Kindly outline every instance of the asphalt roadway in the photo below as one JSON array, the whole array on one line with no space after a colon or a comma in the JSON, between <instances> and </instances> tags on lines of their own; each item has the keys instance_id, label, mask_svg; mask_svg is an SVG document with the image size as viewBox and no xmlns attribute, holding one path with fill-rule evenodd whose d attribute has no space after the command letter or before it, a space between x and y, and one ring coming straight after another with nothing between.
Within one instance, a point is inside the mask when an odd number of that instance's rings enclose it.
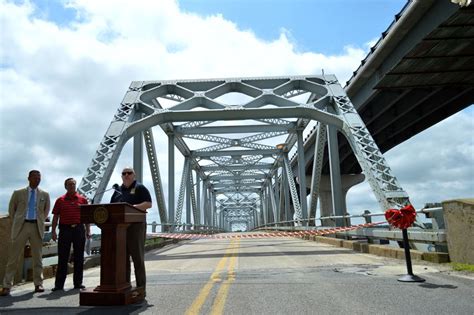
<instances>
[{"instance_id":1,"label":"asphalt roadway","mask_svg":"<svg viewBox=\"0 0 474 315\"><path fill-rule=\"evenodd\" d=\"M64 292L51 292L55 279L44 280L45 293L34 293L32 282L15 286L10 297L0 297L0 314L210 314L470 314L474 314L474 276L450 271L448 266L414 261L413 272L427 281L420 283L403 283L396 280L407 272L403 261L354 252L347 249L294 238L203 240L184 241L149 252L146 256L147 278L147 296L145 301L137 305L102 307L79 306L79 291L72 289L72 275L68 275ZM84 271L84 284L88 287L94 287L99 284L100 269L96 267Z\"/></svg>"}]
</instances>

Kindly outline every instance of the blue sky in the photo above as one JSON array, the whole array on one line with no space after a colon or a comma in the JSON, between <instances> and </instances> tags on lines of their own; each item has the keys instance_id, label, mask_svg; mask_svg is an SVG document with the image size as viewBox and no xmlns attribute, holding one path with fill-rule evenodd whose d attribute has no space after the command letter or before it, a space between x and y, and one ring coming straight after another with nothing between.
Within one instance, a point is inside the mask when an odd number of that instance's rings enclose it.
<instances>
[{"instance_id":1,"label":"blue sky","mask_svg":"<svg viewBox=\"0 0 474 315\"><path fill-rule=\"evenodd\" d=\"M28 170L38 167L43 173L42 187L50 191L53 200L65 191L62 184L66 177L82 178L111 120L131 81L309 74L334 73L343 86L366 55L370 45L380 37L406 2L391 0L353 0L319 1L299 0L249 1L146 0L54 1L0 1L0 126L0 171L3 177L0 192L0 213L5 213L12 191L27 184L26 178ZM474 190L474 136L474 121L472 106L390 151L386 155L389 164L418 209L425 203L460 197L472 197ZM360 213L365 209L378 209L367 185L352 189L348 198L349 213ZM159 153L161 174L167 174L167 140L159 128L155 132L155 140ZM131 164L131 145L126 145L110 183L120 182L119 168ZM149 221L156 220L157 212L155 207L149 214ZM150 175L145 173L144 183L152 188ZM163 178L166 194L168 189L167 179ZM177 188L181 174L177 169Z\"/></svg>"},{"instance_id":2,"label":"blue sky","mask_svg":"<svg viewBox=\"0 0 474 315\"><path fill-rule=\"evenodd\" d=\"M265 40L274 40L278 37L282 29L288 30L297 44L297 48L302 51L316 51L326 54L337 54L341 52L341 48L347 45L364 45L367 41L380 37L382 31L386 29L394 19L394 15L399 12L407 1L403 0L298 0L291 1L287 0L262 0L258 1L246 0L221 1L217 0L204 1L192 0L178 1L181 8L186 11L198 13L204 15L221 14L225 18L237 23L241 29L251 29L256 35Z\"/></svg>"},{"instance_id":3,"label":"blue sky","mask_svg":"<svg viewBox=\"0 0 474 315\"><path fill-rule=\"evenodd\" d=\"M304 51L316 51L326 54L337 54L341 52L341 48L347 45L364 45L369 40L378 38L394 19L394 15L400 11L407 2L407 0L265 0L182 0L177 3L183 11L204 16L215 15L222 15L225 19L236 23L241 30L250 30L260 38L269 41L277 39L282 30L287 30L297 45L297 49ZM54 0L43 0L41 1L32 1L37 8L35 16L49 20L62 27L66 27L73 21L82 19L74 8L63 6L68 1ZM17 3L24 3L18 0Z\"/></svg>"}]
</instances>

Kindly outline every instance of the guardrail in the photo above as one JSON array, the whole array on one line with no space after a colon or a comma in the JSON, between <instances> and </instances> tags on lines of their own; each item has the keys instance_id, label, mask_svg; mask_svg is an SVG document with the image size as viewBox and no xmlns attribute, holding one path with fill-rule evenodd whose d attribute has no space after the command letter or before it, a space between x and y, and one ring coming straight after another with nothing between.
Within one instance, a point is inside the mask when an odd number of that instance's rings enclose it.
<instances>
[{"instance_id":1,"label":"guardrail","mask_svg":"<svg viewBox=\"0 0 474 315\"><path fill-rule=\"evenodd\" d=\"M433 207L431 208L424 208L418 211L417 214L423 214L432 220L431 229L427 229L425 224L420 224L407 230L410 242L417 243L432 244L435 251L447 252L447 239L442 211L442 207ZM372 217L384 217L384 213L371 213L367 209L362 214L335 216L329 216L299 220L293 220L274 222L258 226L254 230L278 230L282 231L315 230L331 228L335 226L335 219L345 219L346 226L350 226L349 221L352 218L364 218L365 223L372 223ZM403 238L401 230L393 229L388 223L386 226L380 225L370 228L363 228L351 231L340 232L334 233L338 237L342 237L348 239L366 239L370 242L377 240L383 243L389 243L389 241L402 242ZM311 222L320 221L332 221L333 225L327 226L310 226Z\"/></svg>"},{"instance_id":2,"label":"guardrail","mask_svg":"<svg viewBox=\"0 0 474 315\"><path fill-rule=\"evenodd\" d=\"M215 226L203 225L198 225L186 223L156 223L155 221L150 224L147 224L152 226L152 233L156 233L157 227L161 226L163 231L173 232L177 233L181 232L185 232L189 233L190 232L212 234L217 233L221 233L225 232L223 229Z\"/></svg>"},{"instance_id":3,"label":"guardrail","mask_svg":"<svg viewBox=\"0 0 474 315\"><path fill-rule=\"evenodd\" d=\"M305 219L292 220L273 222L261 225L255 228L256 229L270 227L275 227L282 226L291 228L294 227L300 227L312 229L314 225L303 224L306 223L312 223L316 221L332 220L335 225L335 219L343 219L360 218L364 218L366 223L372 223L372 217L384 217L385 213L382 212L378 213L372 213L368 210L365 210L363 214L359 214L351 215L348 214L340 216L328 216L316 218L317 217ZM429 218L433 218L436 222L436 226L444 226L444 219L439 216L434 216L433 213L442 213L442 207L435 207L431 208L424 208L415 212L418 214L425 214Z\"/></svg>"}]
</instances>

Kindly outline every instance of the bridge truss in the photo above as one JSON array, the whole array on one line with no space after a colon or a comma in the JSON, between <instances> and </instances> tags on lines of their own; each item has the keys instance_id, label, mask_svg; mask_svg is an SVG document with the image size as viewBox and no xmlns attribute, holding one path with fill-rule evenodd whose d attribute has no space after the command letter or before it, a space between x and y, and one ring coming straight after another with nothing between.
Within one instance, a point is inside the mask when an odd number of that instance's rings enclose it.
<instances>
[{"instance_id":1,"label":"bridge truss","mask_svg":"<svg viewBox=\"0 0 474 315\"><path fill-rule=\"evenodd\" d=\"M305 225L308 221L308 213L316 212L324 149L328 147L329 155L333 214L340 215L345 214L339 167L337 132L342 133L347 138L376 197L381 209L398 208L409 203L407 194L403 191L365 125L334 75L301 76L164 81L138 81L132 82L79 185L78 191L96 204L100 202L124 146L130 138L134 138L134 165L138 180L142 180L143 166L143 150L147 153L161 224L168 224L170 230L182 223L184 206L186 205L186 223L196 226L213 226L230 231L233 224L243 225L250 229L259 225L288 220ZM168 195L164 195L163 185L152 127L160 127L168 137ZM316 128L316 140L311 187L306 187L303 133L311 126ZM185 158L178 192L175 195L175 147ZM296 153L296 175L288 157L291 152ZM311 190L309 203L307 201L307 189ZM341 219L337 224L345 224Z\"/></svg>"}]
</instances>

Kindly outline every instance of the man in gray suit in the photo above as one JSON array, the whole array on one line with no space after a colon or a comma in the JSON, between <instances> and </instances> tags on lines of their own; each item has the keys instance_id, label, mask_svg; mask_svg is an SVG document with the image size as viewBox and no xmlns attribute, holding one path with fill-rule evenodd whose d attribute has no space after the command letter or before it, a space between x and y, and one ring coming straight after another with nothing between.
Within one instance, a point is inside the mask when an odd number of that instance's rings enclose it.
<instances>
[{"instance_id":1,"label":"man in gray suit","mask_svg":"<svg viewBox=\"0 0 474 315\"><path fill-rule=\"evenodd\" d=\"M0 292L0 296L6 296L10 295L10 289L13 284L13 280L17 267L19 257L27 242L29 240L33 261L33 279L35 287L35 292L44 292L43 283L42 249L45 221L48 216L50 208L50 198L48 193L38 188L42 176L38 170L31 170L28 177L29 185L28 187L14 191L9 204L9 216L12 224L9 254L8 260L3 281L3 288Z\"/></svg>"}]
</instances>

